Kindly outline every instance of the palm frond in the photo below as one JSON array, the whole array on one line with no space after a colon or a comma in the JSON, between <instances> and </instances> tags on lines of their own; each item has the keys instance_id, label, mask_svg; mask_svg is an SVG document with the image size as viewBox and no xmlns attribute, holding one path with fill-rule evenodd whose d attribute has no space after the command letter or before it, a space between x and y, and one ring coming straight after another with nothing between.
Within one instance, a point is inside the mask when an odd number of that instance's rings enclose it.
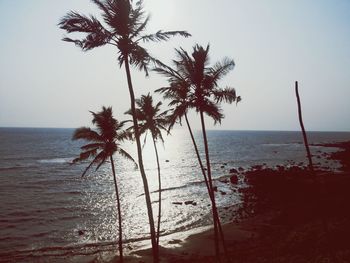
<instances>
[{"instance_id":1,"label":"palm frond","mask_svg":"<svg viewBox=\"0 0 350 263\"><path fill-rule=\"evenodd\" d=\"M84 176L91 167L93 165L98 164L96 163L101 162L102 158L103 155L104 157L105 153L103 151L101 152L95 156L95 157L91 163L89 165L84 171L81 177L85 177Z\"/></svg>"},{"instance_id":2,"label":"palm frond","mask_svg":"<svg viewBox=\"0 0 350 263\"><path fill-rule=\"evenodd\" d=\"M224 101L231 104L233 102L237 99L236 92L234 88L227 87L223 89L216 89L212 90L212 93L216 102L220 104L223 100Z\"/></svg>"},{"instance_id":3,"label":"palm frond","mask_svg":"<svg viewBox=\"0 0 350 263\"><path fill-rule=\"evenodd\" d=\"M92 148L94 149L87 150L83 152L80 153L79 157L75 158L72 162L72 163L76 163L89 159L91 157L92 157L96 156L97 152L97 149L96 148Z\"/></svg>"},{"instance_id":4,"label":"palm frond","mask_svg":"<svg viewBox=\"0 0 350 263\"><path fill-rule=\"evenodd\" d=\"M166 41L170 39L170 38L178 35L186 38L192 36L186 31L168 31L164 32L161 30L160 30L156 32L156 33L143 36L137 40L137 42L142 40L144 42L153 42Z\"/></svg>"},{"instance_id":5,"label":"palm frond","mask_svg":"<svg viewBox=\"0 0 350 263\"><path fill-rule=\"evenodd\" d=\"M150 56L146 49L134 43L131 50L129 54L130 60L130 64L136 67L141 71L144 71L147 77L149 75L148 71L148 67L150 59Z\"/></svg>"},{"instance_id":6,"label":"palm frond","mask_svg":"<svg viewBox=\"0 0 350 263\"><path fill-rule=\"evenodd\" d=\"M88 141L97 142L102 142L103 140L101 136L95 131L94 131L88 127L80 127L74 131L74 133L72 137L73 140L83 139Z\"/></svg>"},{"instance_id":7,"label":"palm frond","mask_svg":"<svg viewBox=\"0 0 350 263\"><path fill-rule=\"evenodd\" d=\"M76 12L71 11L65 16L61 20L58 24L60 28L66 30L68 34L74 32L87 33L86 37L81 39L72 39L67 37L63 38L63 41L72 42L84 50L89 50L106 44L112 39L112 34L106 29L103 26L98 20L98 19L93 16L89 16L82 15Z\"/></svg>"},{"instance_id":8,"label":"palm frond","mask_svg":"<svg viewBox=\"0 0 350 263\"><path fill-rule=\"evenodd\" d=\"M88 144L81 147L82 150L89 150L94 149L103 148L104 144L105 143L90 143L92 144Z\"/></svg>"},{"instance_id":9,"label":"palm frond","mask_svg":"<svg viewBox=\"0 0 350 263\"><path fill-rule=\"evenodd\" d=\"M207 115L214 120L214 125L218 123L221 124L221 120L225 117L224 116L221 111L221 108L216 104L210 101L206 101L206 103L202 105L201 106L199 109L196 110L201 111Z\"/></svg>"},{"instance_id":10,"label":"palm frond","mask_svg":"<svg viewBox=\"0 0 350 263\"><path fill-rule=\"evenodd\" d=\"M228 73L232 70L234 69L235 64L233 60L228 58L224 58L221 62L217 62L213 67L209 69L210 75L214 84L217 85L218 80L219 80Z\"/></svg>"},{"instance_id":11,"label":"palm frond","mask_svg":"<svg viewBox=\"0 0 350 263\"><path fill-rule=\"evenodd\" d=\"M136 168L137 170L138 166L136 162L129 153L127 153L124 149L120 148L118 149L118 153L127 159L133 162L135 166L135 170Z\"/></svg>"}]
</instances>

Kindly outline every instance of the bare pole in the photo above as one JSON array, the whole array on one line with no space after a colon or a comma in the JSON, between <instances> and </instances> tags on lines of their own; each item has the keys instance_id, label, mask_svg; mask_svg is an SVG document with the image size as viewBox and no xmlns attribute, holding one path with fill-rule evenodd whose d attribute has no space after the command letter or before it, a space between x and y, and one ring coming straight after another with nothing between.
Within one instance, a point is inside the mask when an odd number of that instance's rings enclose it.
<instances>
[{"instance_id":1,"label":"bare pole","mask_svg":"<svg viewBox=\"0 0 350 263\"><path fill-rule=\"evenodd\" d=\"M302 112L300 98L298 90L298 81L295 81L295 90L297 99L298 107L298 111L299 121L301 128L303 136L305 148L306 148L307 156L309 163L309 168L312 173L313 173L313 166L311 154L309 147L308 141L302 118Z\"/></svg>"}]
</instances>

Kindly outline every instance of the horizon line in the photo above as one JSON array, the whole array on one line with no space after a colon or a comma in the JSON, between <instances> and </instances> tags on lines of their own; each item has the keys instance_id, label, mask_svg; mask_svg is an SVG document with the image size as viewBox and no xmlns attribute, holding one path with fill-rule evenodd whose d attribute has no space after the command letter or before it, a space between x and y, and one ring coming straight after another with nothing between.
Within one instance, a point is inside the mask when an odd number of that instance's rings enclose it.
<instances>
[{"instance_id":1,"label":"horizon line","mask_svg":"<svg viewBox=\"0 0 350 263\"><path fill-rule=\"evenodd\" d=\"M282 130L272 129L207 129L207 131L238 131L252 132L256 131L267 132L300 132L302 131L298 129L294 130L280 129ZM32 126L34 127L26 126L0 126L0 129L51 129L76 129L80 127L44 127ZM337 132L350 133L350 130L307 130L307 132ZM174 130L178 130L185 129L187 128L174 128ZM196 130L200 130L200 128L198 129L193 129Z\"/></svg>"}]
</instances>

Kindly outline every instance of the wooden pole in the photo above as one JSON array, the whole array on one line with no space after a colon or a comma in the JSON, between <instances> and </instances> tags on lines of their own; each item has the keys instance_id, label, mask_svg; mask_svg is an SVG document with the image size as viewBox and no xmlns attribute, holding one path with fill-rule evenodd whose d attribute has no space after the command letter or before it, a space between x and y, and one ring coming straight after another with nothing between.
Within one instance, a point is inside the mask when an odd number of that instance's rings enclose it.
<instances>
[{"instance_id":1,"label":"wooden pole","mask_svg":"<svg viewBox=\"0 0 350 263\"><path fill-rule=\"evenodd\" d=\"M298 81L295 81L295 90L297 99L298 107L298 111L299 121L301 128L303 136L305 148L306 148L307 156L309 163L309 168L313 173L313 166L311 154L309 147L306 133L303 122L302 117L302 112L300 98L298 90Z\"/></svg>"}]
</instances>

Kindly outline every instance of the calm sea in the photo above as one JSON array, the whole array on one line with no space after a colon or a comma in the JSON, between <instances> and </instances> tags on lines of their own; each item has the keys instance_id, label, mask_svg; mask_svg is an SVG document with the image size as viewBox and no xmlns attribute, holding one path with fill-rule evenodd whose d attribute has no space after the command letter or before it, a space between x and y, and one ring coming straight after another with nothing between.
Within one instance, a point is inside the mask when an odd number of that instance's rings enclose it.
<instances>
[{"instance_id":1,"label":"calm sea","mask_svg":"<svg viewBox=\"0 0 350 263\"><path fill-rule=\"evenodd\" d=\"M0 128L0 262L86 262L86 258L97 257L107 251L114 253L117 234L116 213L116 206L111 168L107 162L97 173L93 170L84 179L80 176L87 164L71 165L71 160L78 155L80 146L84 143L71 141L72 129ZM171 136L167 137L164 145L159 144L161 171L163 189L162 236L210 224L210 210L207 192L200 173L190 138L186 130L178 130ZM213 174L217 178L228 175L231 168L247 168L256 164L265 164L272 167L278 164L285 164L292 160L298 163L306 160L300 132L248 131L209 131L208 135ZM129 252L138 247L138 242L148 236L149 231L142 183L139 173L130 162L116 156L116 170L121 193L124 235ZM235 210L241 202L241 197L236 188L242 186L242 182L236 186L226 184L216 180L219 191L217 195L218 203L224 221L232 220ZM155 216L157 216L157 169L152 144L148 141L143 149L147 174L152 194ZM324 132L309 132L309 139L313 143L350 140L350 133ZM314 146L310 148L316 156L321 151L330 152L338 149ZM135 145L130 143L123 146L136 159ZM186 201L194 201L197 205L173 204ZM315 160L322 165L334 166L321 159ZM196 139L201 142L200 132L196 132Z\"/></svg>"}]
</instances>

